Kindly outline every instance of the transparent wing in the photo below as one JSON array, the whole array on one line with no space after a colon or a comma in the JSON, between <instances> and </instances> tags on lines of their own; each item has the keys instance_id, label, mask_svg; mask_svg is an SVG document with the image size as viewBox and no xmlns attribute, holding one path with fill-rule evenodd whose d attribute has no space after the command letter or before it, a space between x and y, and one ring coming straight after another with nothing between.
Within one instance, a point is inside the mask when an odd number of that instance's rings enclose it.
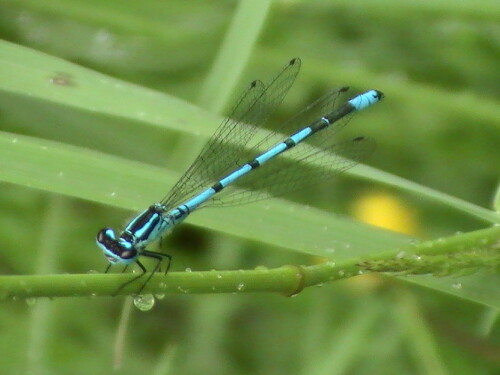
<instances>
[{"instance_id":1,"label":"transparent wing","mask_svg":"<svg viewBox=\"0 0 500 375\"><path fill-rule=\"evenodd\" d=\"M297 145L241 178L233 185L229 186L211 200L206 202L203 206L225 206L242 204L251 202L271 196L279 196L328 179L350 168L358 163L374 151L375 145L372 139L360 137L350 141L338 143L336 135L341 130L349 123L352 115L348 115L332 124L327 128L315 134L305 142ZM240 151L240 158L237 165L242 165L294 133L313 123L333 111L340 105L344 104L348 88L331 90L282 125L275 131L256 141L254 145L247 151Z\"/></svg>"},{"instance_id":2,"label":"transparent wing","mask_svg":"<svg viewBox=\"0 0 500 375\"><path fill-rule=\"evenodd\" d=\"M221 178L236 168L241 157L241 152L257 132L259 125L265 122L268 118L281 103L293 84L300 69L301 61L296 57L288 63L277 76L266 85L259 81L254 81L246 92L240 97L228 118L224 120L204 147L193 163L161 202L170 207L177 205L203 188L208 187L215 183Z\"/></svg>"},{"instance_id":3,"label":"transparent wing","mask_svg":"<svg viewBox=\"0 0 500 375\"><path fill-rule=\"evenodd\" d=\"M309 186L323 182L354 166L371 154L375 148L375 143L372 139L364 137L358 137L351 140L338 143L331 139L323 145L322 149L304 144L299 144L289 152L296 151L299 147L303 149L291 157L283 157L286 153L272 160L243 177L234 185L227 188L206 203L206 206L232 206L252 202L274 196L280 196L293 191L297 191Z\"/></svg>"},{"instance_id":4,"label":"transparent wing","mask_svg":"<svg viewBox=\"0 0 500 375\"><path fill-rule=\"evenodd\" d=\"M339 89L332 89L306 107L294 116L283 123L262 139L257 141L254 145L250 145L250 151L251 157L255 157L258 153L266 150L285 139L285 138L311 124L335 110L338 105L344 103L346 98L345 94L349 88L343 87ZM342 120L344 121L339 121L329 128L329 137L331 137L347 124L349 117ZM325 138L320 134L308 140L308 144L315 144L320 146ZM248 159L240 161L247 163Z\"/></svg>"}]
</instances>

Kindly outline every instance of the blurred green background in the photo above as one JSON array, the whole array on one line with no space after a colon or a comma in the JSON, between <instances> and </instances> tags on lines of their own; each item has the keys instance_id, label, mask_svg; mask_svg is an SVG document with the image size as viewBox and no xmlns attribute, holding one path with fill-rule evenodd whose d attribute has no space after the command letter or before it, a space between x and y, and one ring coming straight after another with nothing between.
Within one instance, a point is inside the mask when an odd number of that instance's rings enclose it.
<instances>
[{"instance_id":1,"label":"blurred green background","mask_svg":"<svg viewBox=\"0 0 500 375\"><path fill-rule=\"evenodd\" d=\"M379 148L366 164L491 210L499 178L500 4L495 1L350 2L346 1L151 1L0 1L0 38L68 61L115 78L169 94L213 112L225 112L240 89L256 78L268 79L293 56L303 58L302 73L272 123L286 119L332 87L350 85L354 93L375 87L387 94L384 103L352 120L350 132L375 137ZM500 346L498 312L485 306L386 277L363 276L303 291L296 299L266 294L210 295L166 295L150 312L142 313L120 298L68 298L51 300L3 302L0 311L0 366L2 374L71 374L142 373L167 374L494 374L500 372ZM0 197L0 274L79 273L104 269L106 263L93 241L95 233L104 226L118 227L133 212L3 182ZM176 126L194 134L203 127L201 138L149 128L142 133L137 120L30 96L30 92L14 93L2 88L0 95L0 131L51 140L165 168L180 173L187 166L216 125L183 118ZM375 224L424 240L482 228L488 224L434 201L348 176L290 197L294 201ZM173 270L250 269L259 265L271 267L292 263L311 264L321 260L194 226L188 221L167 238L165 247L174 258ZM64 71L46 77L66 89L83 84ZM153 203L159 196L146 196L134 209L143 208L142 201Z\"/></svg>"}]
</instances>

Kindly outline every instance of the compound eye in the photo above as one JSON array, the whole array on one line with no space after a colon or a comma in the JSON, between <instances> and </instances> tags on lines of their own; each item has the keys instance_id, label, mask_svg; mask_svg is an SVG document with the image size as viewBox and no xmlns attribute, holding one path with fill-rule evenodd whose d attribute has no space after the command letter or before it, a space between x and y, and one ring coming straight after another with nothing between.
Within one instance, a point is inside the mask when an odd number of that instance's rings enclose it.
<instances>
[{"instance_id":1,"label":"compound eye","mask_svg":"<svg viewBox=\"0 0 500 375\"><path fill-rule=\"evenodd\" d=\"M135 257L137 253L137 251L132 249L131 250L127 250L122 252L120 255L121 258L124 259L131 259Z\"/></svg>"},{"instance_id":2,"label":"compound eye","mask_svg":"<svg viewBox=\"0 0 500 375\"><path fill-rule=\"evenodd\" d=\"M111 263L117 263L118 260L116 258L109 255L107 255L105 254L106 259Z\"/></svg>"},{"instance_id":3,"label":"compound eye","mask_svg":"<svg viewBox=\"0 0 500 375\"><path fill-rule=\"evenodd\" d=\"M102 244L109 243L110 241L114 241L116 237L115 236L114 231L110 228L105 228L98 232L96 240L100 243L104 243Z\"/></svg>"}]
</instances>

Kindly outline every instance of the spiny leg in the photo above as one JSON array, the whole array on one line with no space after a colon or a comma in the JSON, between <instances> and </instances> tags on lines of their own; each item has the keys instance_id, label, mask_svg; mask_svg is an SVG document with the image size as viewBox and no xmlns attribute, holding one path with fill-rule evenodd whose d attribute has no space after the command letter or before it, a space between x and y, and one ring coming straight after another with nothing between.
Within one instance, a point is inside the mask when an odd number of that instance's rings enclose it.
<instances>
[{"instance_id":1,"label":"spiny leg","mask_svg":"<svg viewBox=\"0 0 500 375\"><path fill-rule=\"evenodd\" d=\"M168 262L165 272L165 276L166 276L170 268L172 259L171 255L168 254L164 254L167 259L168 257Z\"/></svg>"},{"instance_id":2,"label":"spiny leg","mask_svg":"<svg viewBox=\"0 0 500 375\"><path fill-rule=\"evenodd\" d=\"M151 274L143 285L142 285L137 294L140 294L153 275L160 270L161 264L164 258L168 258L168 263L165 271L165 275L167 274L170 268L172 258L171 255L144 250L140 255L156 259L157 263ZM141 269L142 273L134 278L128 281L121 285L113 295L114 296L118 295L123 288L137 280L145 275L147 271L143 264L138 260L136 262ZM112 264L109 264L104 272L106 273L108 272ZM126 265L122 272L122 273L126 271L129 265Z\"/></svg>"},{"instance_id":3,"label":"spiny leg","mask_svg":"<svg viewBox=\"0 0 500 375\"><path fill-rule=\"evenodd\" d=\"M166 275L170 266L171 259L171 255L155 252L154 253L167 258L169 259L169 264L168 262L167 268L165 272L165 276ZM162 249L164 248L164 237L160 237L159 242L159 248ZM161 272L161 266L160 267L160 268L156 271Z\"/></svg>"},{"instance_id":4,"label":"spiny leg","mask_svg":"<svg viewBox=\"0 0 500 375\"><path fill-rule=\"evenodd\" d=\"M114 296L118 295L123 288L137 280L146 274L147 272L146 268L142 265L139 260L136 260L136 262L140 268L141 268L142 272L141 274L122 284L113 295Z\"/></svg>"},{"instance_id":5,"label":"spiny leg","mask_svg":"<svg viewBox=\"0 0 500 375\"><path fill-rule=\"evenodd\" d=\"M151 274L143 285L142 285L137 294L140 294L144 288L156 272L158 272L160 269L162 261L166 258L168 259L168 264L166 269L165 274L166 275L170 267L172 257L170 255L151 251L145 250L140 255L152 258L157 259L157 263Z\"/></svg>"},{"instance_id":6,"label":"spiny leg","mask_svg":"<svg viewBox=\"0 0 500 375\"><path fill-rule=\"evenodd\" d=\"M153 255L163 257L161 258L166 258L168 261L165 271L165 275L167 275L171 265L172 257L171 255L157 252L154 252L146 251L146 253L153 254ZM161 272L161 270L159 267L156 271ZM163 260L164 259L160 260L163 261ZM143 254L144 256L144 253Z\"/></svg>"},{"instance_id":7,"label":"spiny leg","mask_svg":"<svg viewBox=\"0 0 500 375\"><path fill-rule=\"evenodd\" d=\"M105 270L104 273L108 273L108 272L113 264L111 263L109 264L108 265ZM121 273L123 273L128 269L129 265L127 264L123 269Z\"/></svg>"}]
</instances>

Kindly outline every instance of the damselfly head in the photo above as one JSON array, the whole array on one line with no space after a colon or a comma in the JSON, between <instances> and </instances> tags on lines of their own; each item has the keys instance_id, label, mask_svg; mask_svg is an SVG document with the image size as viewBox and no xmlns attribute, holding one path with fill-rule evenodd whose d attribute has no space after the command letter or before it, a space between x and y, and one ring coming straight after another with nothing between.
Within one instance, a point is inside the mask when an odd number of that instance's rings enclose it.
<instances>
[{"instance_id":1,"label":"damselfly head","mask_svg":"<svg viewBox=\"0 0 500 375\"><path fill-rule=\"evenodd\" d=\"M137 251L129 241L125 241L121 238L117 240L114 232L111 228L105 228L98 232L96 239L96 243L102 250L106 258L109 262L114 264L118 263L129 264L135 261L137 257Z\"/></svg>"}]
</instances>

